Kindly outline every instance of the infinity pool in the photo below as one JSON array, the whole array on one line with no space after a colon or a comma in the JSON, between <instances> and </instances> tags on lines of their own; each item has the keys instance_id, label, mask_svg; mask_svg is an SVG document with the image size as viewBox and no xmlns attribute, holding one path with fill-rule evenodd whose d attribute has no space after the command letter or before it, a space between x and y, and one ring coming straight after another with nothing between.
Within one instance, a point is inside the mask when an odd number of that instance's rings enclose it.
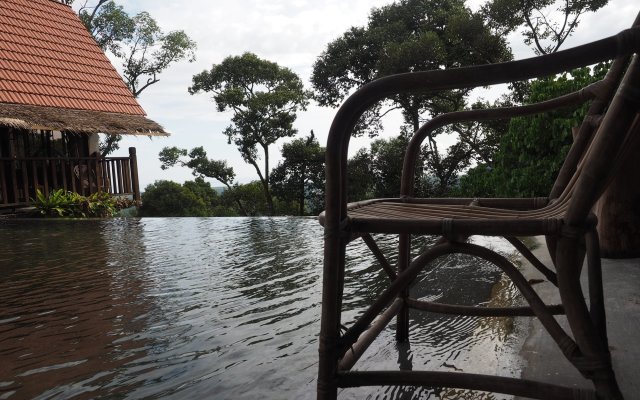
<instances>
[{"instance_id":1,"label":"infinity pool","mask_svg":"<svg viewBox=\"0 0 640 400\"><path fill-rule=\"evenodd\" d=\"M0 399L99 398L284 399L315 398L322 267L322 229L313 218L169 218L165 219L124 219L100 221L2 220L0 228ZM516 319L456 317L414 313L410 316L421 321L420 327L412 330L410 346L397 346L394 340L393 326L386 329L364 356L359 368L409 368L489 372L516 377L520 372L518 353L527 326ZM470 258L442 259L422 273L414 290L416 296L444 302L502 305L520 303L515 290L494 267ZM348 324L383 288L387 278L361 241L351 244L344 303L350 310L344 320ZM465 391L382 387L344 390L339 398L431 399L496 399L505 397ZM377 235L381 248L393 255L396 237ZM416 251L431 239L416 240ZM499 250L505 244L494 242Z\"/></svg>"}]
</instances>

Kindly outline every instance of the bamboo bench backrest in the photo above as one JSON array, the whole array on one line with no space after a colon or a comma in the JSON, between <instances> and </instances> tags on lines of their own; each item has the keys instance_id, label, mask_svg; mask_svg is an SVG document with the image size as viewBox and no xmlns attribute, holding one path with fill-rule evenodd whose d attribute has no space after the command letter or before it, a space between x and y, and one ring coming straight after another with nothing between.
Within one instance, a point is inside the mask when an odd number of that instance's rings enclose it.
<instances>
[{"instance_id":1,"label":"bamboo bench backrest","mask_svg":"<svg viewBox=\"0 0 640 400\"><path fill-rule=\"evenodd\" d=\"M551 190L549 198L555 202L554 208L559 206L557 201L568 202L572 195L577 180L582 171L579 167L584 162L586 155L590 150L596 132L601 123L604 112L611 103L621 82L622 78L629 63L630 56L624 56L614 60L604 79L591 85L584 89L558 98L530 105L481 110L454 112L437 116L416 131L406 150L404 162L400 194L403 198L413 196L414 187L415 169L420 147L429 132L451 123L474 120L487 120L529 115L571 105L580 104L588 100L593 100L582 123L574 136L574 141L567 155ZM632 26L638 26L640 22L639 12Z\"/></svg>"},{"instance_id":2,"label":"bamboo bench backrest","mask_svg":"<svg viewBox=\"0 0 640 400\"><path fill-rule=\"evenodd\" d=\"M634 56L596 132L591 144L576 170L576 177L565 189L563 193L571 192L565 222L569 225L580 225L587 217L598 199L605 190L608 184L619 171L620 167L629 155L629 149L633 149L633 144L638 138L638 113L640 109L640 63L637 56Z\"/></svg>"},{"instance_id":3,"label":"bamboo bench backrest","mask_svg":"<svg viewBox=\"0 0 640 400\"><path fill-rule=\"evenodd\" d=\"M582 163L593 142L594 133L599 127L602 121L602 115L610 104L620 84L631 57L631 55L617 58L612 64L603 81L605 83L601 88L597 96L590 106L583 122L579 127L577 134L574 137L574 141L565 159L549 195L549 199L555 199L562 196L566 196L568 191L573 189L573 185L569 185L576 182L578 171L578 165ZM633 22L632 27L636 27L640 25L640 11Z\"/></svg>"},{"instance_id":4,"label":"bamboo bench backrest","mask_svg":"<svg viewBox=\"0 0 640 400\"><path fill-rule=\"evenodd\" d=\"M623 31L616 35L587 44L547 55L529 59L497 64L489 64L475 67L407 73L389 76L378 79L363 86L346 99L336 114L330 129L327 141L326 154L325 229L331 232L339 230L342 222L347 217L347 164L349 141L352 130L361 115L372 105L381 100L393 95L492 85L551 75L579 67L617 58L629 54L640 51L640 27Z\"/></svg>"},{"instance_id":5,"label":"bamboo bench backrest","mask_svg":"<svg viewBox=\"0 0 640 400\"><path fill-rule=\"evenodd\" d=\"M598 95L591 104L582 123L574 136L574 140L567 154L549 195L549 199L555 199L562 195L576 173L579 164L583 159L593 141L594 135L602 120L602 115L611 102L619 85L629 61L630 56L618 58L614 61L602 82L605 83L599 91Z\"/></svg>"}]
</instances>

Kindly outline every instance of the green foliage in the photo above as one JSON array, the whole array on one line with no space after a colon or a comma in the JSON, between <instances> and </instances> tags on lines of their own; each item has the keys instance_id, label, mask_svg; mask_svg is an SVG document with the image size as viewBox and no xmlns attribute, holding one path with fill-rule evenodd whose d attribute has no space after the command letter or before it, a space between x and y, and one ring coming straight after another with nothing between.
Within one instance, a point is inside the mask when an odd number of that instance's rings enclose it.
<instances>
[{"instance_id":1,"label":"green foliage","mask_svg":"<svg viewBox=\"0 0 640 400\"><path fill-rule=\"evenodd\" d=\"M160 180L148 185L145 189L142 195L142 205L140 209L140 216L145 217L155 217L159 216L168 217L203 216L206 206L202 200L179 184L174 182L164 180Z\"/></svg>"},{"instance_id":2,"label":"green foliage","mask_svg":"<svg viewBox=\"0 0 640 400\"><path fill-rule=\"evenodd\" d=\"M203 201L203 203L211 208L216 206L219 202L219 196L217 191L212 187L210 183L205 181L201 178L197 178L193 181L188 181L184 182L183 187L187 190L194 194L195 196Z\"/></svg>"},{"instance_id":3,"label":"green foliage","mask_svg":"<svg viewBox=\"0 0 640 400\"><path fill-rule=\"evenodd\" d=\"M113 1L107 1L101 0L96 7L92 9L82 8L79 13L80 18L101 48L119 57L123 57L123 41L131 37L132 33L135 29L134 22L124 10L122 6L117 4Z\"/></svg>"},{"instance_id":4,"label":"green foliage","mask_svg":"<svg viewBox=\"0 0 640 400\"><path fill-rule=\"evenodd\" d=\"M142 195L142 205L140 209L140 216L145 217L193 217L219 216L234 215L233 211L222 203L217 193L210 185L201 178L196 178L196 180L185 182L183 186L173 181L160 180L148 185Z\"/></svg>"},{"instance_id":5,"label":"green foliage","mask_svg":"<svg viewBox=\"0 0 640 400\"><path fill-rule=\"evenodd\" d=\"M355 88L382 76L397 73L429 70L495 62L511 59L511 54L502 36L492 34L484 24L481 15L473 14L465 5L463 0L402 0L386 6L372 9L367 27L352 27L339 38L330 43L314 64L311 80L314 88L316 101L325 106L335 106ZM468 90L460 90L434 94L393 97L393 105L402 109L407 123L417 130L419 115L427 111L433 115L459 109Z\"/></svg>"},{"instance_id":6,"label":"green foliage","mask_svg":"<svg viewBox=\"0 0 640 400\"><path fill-rule=\"evenodd\" d=\"M184 31L178 30L164 33L153 18L148 13L143 11L132 18L134 29L130 36L124 41L125 50L121 59L123 63L123 75L125 82L136 97L149 86L159 81L158 75L164 71L169 65L180 60L195 61L195 55L196 43L189 38Z\"/></svg>"},{"instance_id":7,"label":"green foliage","mask_svg":"<svg viewBox=\"0 0 640 400\"><path fill-rule=\"evenodd\" d=\"M84 208L83 212L85 212L88 217L112 217L117 213L116 202L113 196L106 192L97 192L88 196L83 203Z\"/></svg>"},{"instance_id":8,"label":"green foliage","mask_svg":"<svg viewBox=\"0 0 640 400\"><path fill-rule=\"evenodd\" d=\"M62 217L66 215L72 203L63 189L61 189L51 192L47 198L38 188L36 191L36 198L31 200L32 204L36 207L43 216L57 216Z\"/></svg>"},{"instance_id":9,"label":"green foliage","mask_svg":"<svg viewBox=\"0 0 640 400\"><path fill-rule=\"evenodd\" d=\"M375 180L374 176L371 172L370 166L372 163L371 154L365 149L360 149L353 157L349 159L347 167L348 171L347 180L348 191L347 196L347 200L350 202L374 198L374 190Z\"/></svg>"},{"instance_id":10,"label":"green foliage","mask_svg":"<svg viewBox=\"0 0 640 400\"><path fill-rule=\"evenodd\" d=\"M497 189L499 185L496 181L496 174L493 173L493 168L485 163L481 163L470 169L463 175L460 178L457 186L453 188L450 194L454 197L503 197L502 191Z\"/></svg>"},{"instance_id":11,"label":"green foliage","mask_svg":"<svg viewBox=\"0 0 640 400\"><path fill-rule=\"evenodd\" d=\"M138 97L141 92L149 86L159 81L157 76L173 63L182 60L194 61L196 45L182 30L178 30L164 33L148 12L143 11L132 17L127 14L121 5L117 5L114 0L100 0L94 7L85 6L80 9L79 16L100 47L104 50L110 52L122 61L124 79L134 96ZM144 83L140 82L144 77Z\"/></svg>"},{"instance_id":12,"label":"green foliage","mask_svg":"<svg viewBox=\"0 0 640 400\"><path fill-rule=\"evenodd\" d=\"M86 197L73 192L65 192L62 188L51 192L46 196L38 189L36 192L36 198L31 200L34 207L36 207L41 215L47 217L67 217L80 218L97 217L101 218L108 217L113 217L119 209L126 204L118 200L108 193L104 192L96 192Z\"/></svg>"},{"instance_id":13,"label":"green foliage","mask_svg":"<svg viewBox=\"0 0 640 400\"><path fill-rule=\"evenodd\" d=\"M162 164L161 169L165 170L177 164L191 169L193 175L202 178L206 177L216 179L230 189L235 179L235 173L232 167L228 166L226 161L208 159L206 151L200 146L189 151L175 147L164 147L159 154L159 158ZM189 157L186 161L183 157Z\"/></svg>"},{"instance_id":14,"label":"green foliage","mask_svg":"<svg viewBox=\"0 0 640 400\"><path fill-rule=\"evenodd\" d=\"M547 54L557 51L563 43L573 32L579 24L579 17L586 12L594 12L606 5L610 0L530 0L526 1L516 0L490 0L483 6L481 11L492 28L504 35L521 27L525 44L533 46L536 54Z\"/></svg>"},{"instance_id":15,"label":"green foliage","mask_svg":"<svg viewBox=\"0 0 640 400\"><path fill-rule=\"evenodd\" d=\"M406 136L401 135L387 140L383 139L376 140L370 144L370 156L371 158L370 171L374 178L374 195L376 198L383 197L398 197L400 193L400 186L404 155L408 144L408 140Z\"/></svg>"},{"instance_id":16,"label":"green foliage","mask_svg":"<svg viewBox=\"0 0 640 400\"><path fill-rule=\"evenodd\" d=\"M367 26L351 28L340 37L329 44L315 62L311 79L316 99L322 106L336 106L354 89L375 79L390 74L451 68L510 60L512 56L503 36L491 32L480 14L474 13L460 0L402 0L380 8L374 8L371 12ZM483 148L473 145L483 143L482 135L487 131L464 132L448 127L430 132L425 144L424 154L428 157L425 164L425 174L434 179L423 180L424 187L430 187L429 192L437 195L446 192L460 171L467 167L472 156ZM402 128L404 132L410 133L418 129L426 118L465 108L469 88L412 95L397 95L386 102L390 109L401 109L405 124ZM356 136L366 132L372 137L380 128L379 124L371 124L384 105L377 104L360 119L354 130ZM437 141L438 135L457 134L459 142L446 151L440 151ZM399 193L390 187L380 190L381 193ZM473 144L469 140L470 136L475 136Z\"/></svg>"},{"instance_id":17,"label":"green foliage","mask_svg":"<svg viewBox=\"0 0 640 400\"><path fill-rule=\"evenodd\" d=\"M360 149L348 162L348 201L357 201L370 198L399 197L404 157L409 141L408 135L402 134L394 138L386 139L377 139L371 143L369 149ZM429 184L424 174L425 160L423 156L419 156L414 184L415 195L420 196L429 195Z\"/></svg>"},{"instance_id":18,"label":"green foliage","mask_svg":"<svg viewBox=\"0 0 640 400\"><path fill-rule=\"evenodd\" d=\"M164 147L159 154L159 158L162 164L161 167L164 170L176 165L180 165L191 169L193 175L201 179L208 178L212 178L217 180L223 184L228 190L232 190L232 185L234 185L235 173L232 168L227 165L226 161L214 160L208 158L206 152L203 147L197 147L188 152L186 149L182 149L175 147ZM234 200L237 211L240 215L248 215L240 199L239 198Z\"/></svg>"},{"instance_id":19,"label":"green foliage","mask_svg":"<svg viewBox=\"0 0 640 400\"><path fill-rule=\"evenodd\" d=\"M261 216L287 214L291 207L283 207L275 202L273 204L273 212L271 212L270 208L265 198L262 183L258 181L254 181L246 184L234 186L231 190L225 191L224 196L232 201L242 203L244 206L246 216Z\"/></svg>"},{"instance_id":20,"label":"green foliage","mask_svg":"<svg viewBox=\"0 0 640 400\"><path fill-rule=\"evenodd\" d=\"M283 201L298 203L297 215L304 215L308 213L315 215L324 209L324 148L320 146L312 131L308 138L300 138L283 145L282 152L283 161L272 171L271 178L273 192L276 197Z\"/></svg>"},{"instance_id":21,"label":"green foliage","mask_svg":"<svg viewBox=\"0 0 640 400\"><path fill-rule=\"evenodd\" d=\"M572 128L580 125L588 107L588 103L578 108L568 108L529 117L515 118L510 122L508 132L501 137L500 147L495 156L495 161L492 167L485 163L478 165L461 178L459 193L468 196L502 196L531 197L548 195L572 141ZM568 74L532 81L530 93L526 99L527 105L557 97L577 90L604 77L608 65L600 64L592 70L585 68L577 69Z\"/></svg>"},{"instance_id":22,"label":"green foliage","mask_svg":"<svg viewBox=\"0 0 640 400\"><path fill-rule=\"evenodd\" d=\"M243 159L255 168L263 188L263 194L271 214L275 211L269 185L269 146L275 143L278 139L292 136L297 132L293 125L298 110L305 110L309 95L304 89L302 82L296 74L287 68L280 67L275 63L262 59L251 53L245 53L241 56L230 56L210 69L194 76L192 85L188 93L211 92L218 111L232 110L232 124L224 130L230 144L235 144ZM257 165L260 159L259 150L263 153L264 168Z\"/></svg>"}]
</instances>

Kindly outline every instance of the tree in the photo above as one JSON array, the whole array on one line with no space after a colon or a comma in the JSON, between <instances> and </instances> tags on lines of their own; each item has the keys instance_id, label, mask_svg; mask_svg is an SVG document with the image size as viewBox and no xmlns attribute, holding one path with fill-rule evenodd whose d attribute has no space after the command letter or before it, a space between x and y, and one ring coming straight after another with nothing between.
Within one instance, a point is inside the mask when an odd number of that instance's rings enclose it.
<instances>
[{"instance_id":1,"label":"tree","mask_svg":"<svg viewBox=\"0 0 640 400\"><path fill-rule=\"evenodd\" d=\"M264 196L262 183L258 181L254 181L249 183L234 186L231 190L226 190L223 194L223 198L227 199L235 203L239 202L243 204L246 216L262 216L270 214L273 214L269 208L269 207Z\"/></svg>"},{"instance_id":2,"label":"tree","mask_svg":"<svg viewBox=\"0 0 640 400\"><path fill-rule=\"evenodd\" d=\"M510 60L512 56L503 36L492 33L480 14L475 14L465 7L463 0L402 0L393 4L372 10L366 27L352 27L341 37L330 43L314 64L311 80L315 91L315 98L322 106L335 106L355 88L382 76L398 73L450 68ZM418 129L426 117L463 109L469 89L462 89L418 95L397 95L387 101L388 110L399 109L409 130L414 131ZM461 169L450 164L465 163L463 145L459 144L452 152L439 154L436 143L436 135L453 132L448 128L432 132L427 141L432 159L426 167L433 168L433 174L448 175L441 172ZM371 111L377 113L381 109L379 104ZM372 119L367 113L366 118Z\"/></svg>"},{"instance_id":3,"label":"tree","mask_svg":"<svg viewBox=\"0 0 640 400\"><path fill-rule=\"evenodd\" d=\"M461 0L404 0L372 10L367 27L352 27L341 37L330 43L314 64L311 80L315 91L315 97L320 104L326 106L336 106L352 89L382 76L396 73L420 71L502 61L511 59L511 54L502 37L492 34L484 24L481 16L470 11ZM407 123L415 129L419 128L419 115L425 111L433 115L461 108L466 90L424 95L398 96L392 99L392 106L401 109Z\"/></svg>"},{"instance_id":4,"label":"tree","mask_svg":"<svg viewBox=\"0 0 640 400\"><path fill-rule=\"evenodd\" d=\"M200 179L209 178L215 179L223 184L228 190L232 190L234 185L235 175L233 168L228 166L225 160L213 160L208 158L205 149L202 146L194 148L189 152L185 149L181 149L177 147L164 147L159 154L159 158L161 162L161 169L165 170L177 164L191 169L193 175L199 177ZM239 197L234 201L238 208L240 215L248 215ZM188 156L188 160L183 158Z\"/></svg>"},{"instance_id":5,"label":"tree","mask_svg":"<svg viewBox=\"0 0 640 400\"><path fill-rule=\"evenodd\" d=\"M348 161L347 168L348 172L347 179L347 198L348 202L353 202L367 199L375 197L374 192L375 179L371 171L372 158L371 155L367 149L362 148L351 158Z\"/></svg>"},{"instance_id":6,"label":"tree","mask_svg":"<svg viewBox=\"0 0 640 400\"><path fill-rule=\"evenodd\" d=\"M269 214L273 215L274 209L269 183L269 146L281 138L294 136L297 131L293 127L297 111L306 109L309 95L304 89L301 81L295 73L272 62L258 58L255 54L245 53L241 56L230 56L210 69L194 76L192 86L188 89L190 94L202 92L212 93L218 112L229 110L233 113L232 124L224 130L230 144L234 143L244 160L255 168L268 206ZM259 150L261 150L264 162L262 170L258 163L260 159Z\"/></svg>"},{"instance_id":7,"label":"tree","mask_svg":"<svg viewBox=\"0 0 640 400\"><path fill-rule=\"evenodd\" d=\"M159 82L158 75L164 71L171 64L177 61L184 60L191 62L195 61L195 54L196 44L182 30L172 31L165 34L160 28L155 20L146 12L142 12L133 17L134 30L130 38L124 43L126 47L123 58L124 78L126 83L136 98L149 86Z\"/></svg>"},{"instance_id":8,"label":"tree","mask_svg":"<svg viewBox=\"0 0 640 400\"><path fill-rule=\"evenodd\" d=\"M116 4L114 0L98 0L95 6L89 6L86 0L79 10L79 16L100 47L104 50L111 53L122 62L123 76L125 82L136 99L146 89L160 80L158 76L173 63L183 60L191 62L195 60L196 43L190 39L184 31L178 30L164 33L148 12L143 11L132 17L125 12L122 6ZM106 156L118 148L118 143L121 139L121 135L109 135L101 145L101 153Z\"/></svg>"},{"instance_id":9,"label":"tree","mask_svg":"<svg viewBox=\"0 0 640 400\"><path fill-rule=\"evenodd\" d=\"M481 11L487 19L490 26L500 34L505 35L522 27L525 45L534 46L534 51L537 55L553 53L557 51L578 26L580 16L587 12L594 12L606 5L610 0L491 0L482 7Z\"/></svg>"},{"instance_id":10,"label":"tree","mask_svg":"<svg viewBox=\"0 0 640 400\"><path fill-rule=\"evenodd\" d=\"M400 192L400 185L402 173L404 156L409 142L409 135L403 131L399 136L388 139L376 139L370 145L369 149L360 149L348 162L348 201L357 201L369 198L399 197ZM415 195L421 196L433 193L430 183L424 173L425 159L423 153L417 160L418 165L414 182Z\"/></svg>"},{"instance_id":11,"label":"tree","mask_svg":"<svg viewBox=\"0 0 640 400\"><path fill-rule=\"evenodd\" d=\"M158 217L156 216L169 217L202 216L207 216L209 211L206 202L198 196L178 183L164 180L160 180L148 185L142 195L142 205L140 208L140 216L147 217Z\"/></svg>"},{"instance_id":12,"label":"tree","mask_svg":"<svg viewBox=\"0 0 640 400\"><path fill-rule=\"evenodd\" d=\"M457 183L459 172L468 167L471 163L473 151L469 145L463 141L458 141L448 148L446 153L442 154L438 151L437 142L429 137L428 144L422 151L425 161L425 165L430 177L435 178L435 182L430 185L430 191L427 193L431 196L440 197L447 195L448 191Z\"/></svg>"},{"instance_id":13,"label":"tree","mask_svg":"<svg viewBox=\"0 0 640 400\"><path fill-rule=\"evenodd\" d=\"M404 156L408 143L408 139L406 135L401 135L387 140L383 139L378 139L372 142L370 146L370 156L371 158L370 171L374 178L374 197L378 198L393 197L398 197L400 193L400 186Z\"/></svg>"},{"instance_id":14,"label":"tree","mask_svg":"<svg viewBox=\"0 0 640 400\"><path fill-rule=\"evenodd\" d=\"M287 201L296 201L298 205L298 215L305 215L305 203L313 214L318 214L324 207L324 157L325 149L320 146L312 130L308 137L296 139L288 144L284 144L282 150L283 161L272 171L271 178L273 192L279 199Z\"/></svg>"},{"instance_id":15,"label":"tree","mask_svg":"<svg viewBox=\"0 0 640 400\"><path fill-rule=\"evenodd\" d=\"M99 0L95 6L89 6L87 0L79 10L79 17L98 44L103 51L108 51L119 57L123 57L122 46L123 42L131 37L135 29L134 21L124 10L122 6L117 5L113 0Z\"/></svg>"},{"instance_id":16,"label":"tree","mask_svg":"<svg viewBox=\"0 0 640 400\"><path fill-rule=\"evenodd\" d=\"M237 214L224 194L220 196L216 190L209 183L199 177L192 181L187 181L181 185L175 182L161 180L147 186L142 196L143 203L140 209L140 215L147 217L203 217L236 216Z\"/></svg>"}]
</instances>

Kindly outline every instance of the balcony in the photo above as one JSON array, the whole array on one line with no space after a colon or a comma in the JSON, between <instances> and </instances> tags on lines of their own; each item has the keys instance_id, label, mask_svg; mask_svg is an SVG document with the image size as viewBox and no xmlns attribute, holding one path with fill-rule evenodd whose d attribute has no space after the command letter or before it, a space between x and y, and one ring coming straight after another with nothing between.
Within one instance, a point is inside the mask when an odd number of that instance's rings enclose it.
<instances>
[{"instance_id":1,"label":"balcony","mask_svg":"<svg viewBox=\"0 0 640 400\"><path fill-rule=\"evenodd\" d=\"M128 197L139 203L140 199L137 165L136 148L130 147L128 157L102 157L98 156L84 157L0 157L0 208L16 208L29 206L38 189L47 196L53 191L59 189L78 193L86 196L99 191L107 192L115 196Z\"/></svg>"}]
</instances>

